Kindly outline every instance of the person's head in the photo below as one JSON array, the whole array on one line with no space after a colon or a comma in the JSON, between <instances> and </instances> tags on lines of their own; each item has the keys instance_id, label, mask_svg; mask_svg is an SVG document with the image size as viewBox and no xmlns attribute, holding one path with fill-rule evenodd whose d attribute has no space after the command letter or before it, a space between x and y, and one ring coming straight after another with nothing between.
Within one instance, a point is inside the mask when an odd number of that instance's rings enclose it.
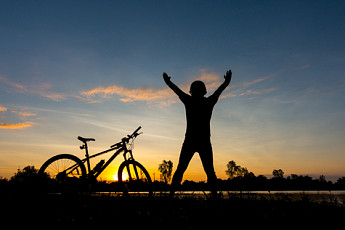
<instances>
[{"instance_id":1,"label":"person's head","mask_svg":"<svg viewBox=\"0 0 345 230\"><path fill-rule=\"evenodd\" d=\"M191 84L190 89L190 94L193 96L199 97L203 97L207 92L205 84L201 81L197 80L198 81L195 81Z\"/></svg>"}]
</instances>

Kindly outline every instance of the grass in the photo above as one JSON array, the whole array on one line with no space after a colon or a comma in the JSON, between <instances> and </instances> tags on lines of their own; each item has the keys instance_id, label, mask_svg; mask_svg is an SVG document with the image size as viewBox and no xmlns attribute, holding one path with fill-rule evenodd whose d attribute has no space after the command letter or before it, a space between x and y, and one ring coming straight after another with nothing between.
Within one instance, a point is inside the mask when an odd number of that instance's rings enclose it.
<instances>
[{"instance_id":1,"label":"grass","mask_svg":"<svg viewBox=\"0 0 345 230\"><path fill-rule=\"evenodd\" d=\"M29 226L68 227L97 227L104 226L114 228L123 228L128 225L128 229L204 229L212 226L212 229L230 229L234 227L249 228L261 226L267 228L291 227L299 229L303 226L307 227L334 226L341 224L345 215L345 206L340 202L332 200L316 201L308 194L298 196L289 194L261 195L248 195L233 193L218 199L207 199L203 196L196 195L182 196L172 199L162 195L157 195L151 198L143 197L125 197L108 194L97 195L93 194L64 195L28 194L2 194L1 199L3 214L1 215L3 224L25 224Z\"/></svg>"}]
</instances>

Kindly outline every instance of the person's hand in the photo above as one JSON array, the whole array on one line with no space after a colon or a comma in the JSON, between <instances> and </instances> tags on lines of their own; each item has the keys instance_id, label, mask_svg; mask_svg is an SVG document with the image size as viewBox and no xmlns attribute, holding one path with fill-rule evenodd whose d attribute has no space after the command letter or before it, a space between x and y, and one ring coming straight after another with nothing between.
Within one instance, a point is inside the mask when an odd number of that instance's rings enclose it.
<instances>
[{"instance_id":1,"label":"person's hand","mask_svg":"<svg viewBox=\"0 0 345 230\"><path fill-rule=\"evenodd\" d=\"M232 71L230 70L228 70L224 76L225 80L226 80L230 81L232 77Z\"/></svg>"},{"instance_id":2,"label":"person's hand","mask_svg":"<svg viewBox=\"0 0 345 230\"><path fill-rule=\"evenodd\" d=\"M171 76L170 78L167 74L167 73L164 72L163 74L163 78L165 82L171 81L170 80Z\"/></svg>"}]
</instances>

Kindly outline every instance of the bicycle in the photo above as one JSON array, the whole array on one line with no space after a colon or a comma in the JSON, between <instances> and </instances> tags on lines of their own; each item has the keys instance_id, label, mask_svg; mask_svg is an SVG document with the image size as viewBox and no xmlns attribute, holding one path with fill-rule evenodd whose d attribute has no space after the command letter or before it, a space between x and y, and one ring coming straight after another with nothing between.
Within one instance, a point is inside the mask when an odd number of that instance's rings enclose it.
<instances>
[{"instance_id":1,"label":"bicycle","mask_svg":"<svg viewBox=\"0 0 345 230\"><path fill-rule=\"evenodd\" d=\"M124 160L119 167L117 177L118 175L118 182L124 184L124 194L128 194L130 192L148 192L148 196L152 195L152 181L148 172L143 165L136 161L134 159L132 150L134 145L134 139L142 133L137 132L141 129L141 125L131 134L121 139L121 141L109 147L111 148L93 155L89 155L87 143L96 139L92 138L85 138L78 135L78 139L84 144L80 146L80 150L85 150L85 157L87 158L82 159L70 154L61 154L54 156L46 161L40 168L39 173L48 175L52 179L59 183L71 181L74 183L75 179L86 180L84 179L95 180L107 167L121 152L123 152ZM116 151L106 162L102 159L91 171L90 159L112 151ZM85 161L87 166L85 168Z\"/></svg>"}]
</instances>

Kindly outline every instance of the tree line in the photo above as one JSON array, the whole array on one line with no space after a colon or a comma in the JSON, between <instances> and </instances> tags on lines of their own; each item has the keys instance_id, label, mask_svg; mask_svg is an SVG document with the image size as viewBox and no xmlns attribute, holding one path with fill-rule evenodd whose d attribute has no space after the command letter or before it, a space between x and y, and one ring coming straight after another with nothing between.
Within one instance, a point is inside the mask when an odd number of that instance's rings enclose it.
<instances>
[{"instance_id":1,"label":"tree line","mask_svg":"<svg viewBox=\"0 0 345 230\"><path fill-rule=\"evenodd\" d=\"M228 162L226 171L225 172L228 177L226 180L218 179L218 184L219 190L249 191L260 190L264 191L283 190L345 190L345 177L341 177L334 183L331 181L327 181L324 175L320 175L319 179L314 179L307 175L303 175L291 174L290 176L284 177L284 171L281 169L274 169L272 172L272 177L268 178L263 175L256 176L245 167L236 164L234 160ZM161 174L161 178L166 178L163 182L167 184L171 176L173 165L171 161L164 161L159 166L159 170ZM181 189L188 190L203 190L208 184L203 181L197 182L186 180L182 183Z\"/></svg>"},{"instance_id":2,"label":"tree line","mask_svg":"<svg viewBox=\"0 0 345 230\"><path fill-rule=\"evenodd\" d=\"M291 190L345 190L345 177L341 177L335 182L327 181L324 175L320 175L319 178L315 179L307 175L302 175L292 174L288 176L284 176L284 171L281 169L273 169L271 178L261 175L256 176L253 172L251 172L245 167L237 165L235 161L228 161L226 172L228 179L218 179L218 189L225 191L268 191ZM33 166L27 166L22 169L19 169L10 179L2 178L0 176L0 190L3 190L6 186L4 185L21 185L17 188L22 188L27 187L31 189L33 185L39 188L39 184L45 181L46 178L42 178L42 175L38 175L38 170ZM169 190L169 184L171 180L173 169L173 162L165 160L157 167L160 173L160 181L154 181L154 186L156 190ZM207 183L203 181L197 182L186 180L182 183L180 190L191 190L195 191L200 190L207 190ZM106 187L107 182L98 182ZM117 182L112 182L109 184L113 184Z\"/></svg>"}]
</instances>

